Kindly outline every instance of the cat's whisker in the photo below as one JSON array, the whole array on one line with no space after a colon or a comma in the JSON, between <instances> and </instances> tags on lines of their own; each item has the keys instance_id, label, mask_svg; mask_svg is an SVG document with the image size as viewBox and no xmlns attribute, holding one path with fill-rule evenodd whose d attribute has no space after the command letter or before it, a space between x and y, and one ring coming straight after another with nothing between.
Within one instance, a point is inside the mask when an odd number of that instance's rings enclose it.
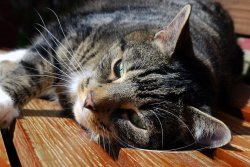
<instances>
[{"instance_id":1,"label":"cat's whisker","mask_svg":"<svg viewBox=\"0 0 250 167\"><path fill-rule=\"evenodd\" d=\"M44 89L48 90L52 88L65 88L65 86L59 85L52 85L47 87ZM68 94L70 93L70 91L64 90L65 91L57 92L56 93L57 95Z\"/></svg>"},{"instance_id":2,"label":"cat's whisker","mask_svg":"<svg viewBox=\"0 0 250 167\"><path fill-rule=\"evenodd\" d=\"M67 76L67 77L72 78L72 77L68 75L68 74L57 67L44 58L36 48L35 48L38 54L42 59L46 61L52 66Z\"/></svg>"},{"instance_id":3,"label":"cat's whisker","mask_svg":"<svg viewBox=\"0 0 250 167\"><path fill-rule=\"evenodd\" d=\"M118 140L118 144L119 142L122 146L127 147L129 147L135 149L149 151L153 151L149 149L146 149L138 148L129 144L125 142L120 138L117 136L112 134L112 135L117 142ZM161 151L168 152L182 150L190 147L196 144L195 140L194 142L185 146L172 149L164 150L153 150L156 151L163 152ZM204 147L199 149L194 149L196 150L200 150L208 148L209 147Z\"/></svg>"},{"instance_id":4,"label":"cat's whisker","mask_svg":"<svg viewBox=\"0 0 250 167\"><path fill-rule=\"evenodd\" d=\"M59 77L48 75L40 75L36 74L38 75L20 75L16 77L25 77L29 76L30 77L48 77L62 80L66 82L71 83L67 80ZM46 79L42 80L40 81L45 81Z\"/></svg>"},{"instance_id":5,"label":"cat's whisker","mask_svg":"<svg viewBox=\"0 0 250 167\"><path fill-rule=\"evenodd\" d=\"M83 71L81 67L77 61L76 61L74 56L73 55L73 51L69 44L68 39L67 39L63 30L61 24L57 15L56 14L53 10L48 8L50 10L54 13L58 21L60 27L65 38L66 39L69 46L71 50L71 54L68 50L69 49L66 49L62 43L50 32L46 26L45 22L44 21L38 11L36 11L42 22L42 23L44 26L41 25L41 24L37 23L37 25L38 25L48 32L50 36L51 36L54 43L56 44L59 43L70 55L75 61L80 69ZM57 43L53 40L53 37L57 42ZM65 57L69 60L67 56ZM76 67L75 69L77 70ZM69 62L71 62L70 60Z\"/></svg>"},{"instance_id":6,"label":"cat's whisker","mask_svg":"<svg viewBox=\"0 0 250 167\"><path fill-rule=\"evenodd\" d=\"M115 31L115 37L117 41L119 39L117 35L117 30L115 28L114 31L115 29L114 33ZM113 26L116 27L115 23L113 23Z\"/></svg>"},{"instance_id":7,"label":"cat's whisker","mask_svg":"<svg viewBox=\"0 0 250 167\"><path fill-rule=\"evenodd\" d=\"M106 145L104 137L100 137L102 138L102 144L105 151L106 151ZM103 131L105 131L105 130L102 126Z\"/></svg>"},{"instance_id":8,"label":"cat's whisker","mask_svg":"<svg viewBox=\"0 0 250 167\"><path fill-rule=\"evenodd\" d=\"M177 120L181 122L186 128L194 140L196 142L197 142L195 137L194 136L192 132L185 122L180 118L174 114L166 110L160 108L154 107L156 109L161 111L166 112L176 118L177 118Z\"/></svg>"},{"instance_id":9,"label":"cat's whisker","mask_svg":"<svg viewBox=\"0 0 250 167\"><path fill-rule=\"evenodd\" d=\"M52 86L65 87L67 87L67 85L63 84L55 84L57 85L53 84Z\"/></svg>"},{"instance_id":10,"label":"cat's whisker","mask_svg":"<svg viewBox=\"0 0 250 167\"><path fill-rule=\"evenodd\" d=\"M114 140L115 140L124 147L128 147L128 143L127 145L126 142L121 141L121 139L113 134L112 135Z\"/></svg>"},{"instance_id":11,"label":"cat's whisker","mask_svg":"<svg viewBox=\"0 0 250 167\"><path fill-rule=\"evenodd\" d=\"M63 78L50 75L40 74L42 75L36 74L38 75L33 74L35 75L21 75L17 77L27 77L25 76L34 77L48 77L56 79L64 80L66 82L71 83L65 79L63 79ZM37 82L42 82L47 80L48 79L44 79Z\"/></svg>"},{"instance_id":12,"label":"cat's whisker","mask_svg":"<svg viewBox=\"0 0 250 167\"><path fill-rule=\"evenodd\" d=\"M65 76L60 74L51 72L44 70L42 71L46 73L46 74L50 74L54 76L58 76L56 75L60 76L60 78L66 77ZM23 65L23 67L27 68L28 69L36 70L38 69L26 66Z\"/></svg>"},{"instance_id":13,"label":"cat's whisker","mask_svg":"<svg viewBox=\"0 0 250 167\"><path fill-rule=\"evenodd\" d=\"M97 136L98 140L98 144L100 145L101 144L100 137L99 135ZM96 129L97 129L97 128L96 127Z\"/></svg>"},{"instance_id":14,"label":"cat's whisker","mask_svg":"<svg viewBox=\"0 0 250 167\"><path fill-rule=\"evenodd\" d=\"M49 90L54 88L58 88L56 87L60 88L64 87L64 88L68 86L64 84L59 85L61 84L55 85L54 84L49 86L45 88L44 87L44 91ZM67 90L66 88L65 90L60 92L56 92L57 95L64 94L68 94L72 92L68 91ZM45 80L41 80L38 82L43 82L46 80L44 79Z\"/></svg>"},{"instance_id":15,"label":"cat's whisker","mask_svg":"<svg viewBox=\"0 0 250 167\"><path fill-rule=\"evenodd\" d=\"M91 132L91 138L89 139L94 140L94 134L95 133Z\"/></svg>"},{"instance_id":16,"label":"cat's whisker","mask_svg":"<svg viewBox=\"0 0 250 167\"><path fill-rule=\"evenodd\" d=\"M35 10L41 21L44 26L46 27L46 25L40 13L35 9Z\"/></svg>"},{"instance_id":17,"label":"cat's whisker","mask_svg":"<svg viewBox=\"0 0 250 167\"><path fill-rule=\"evenodd\" d=\"M63 49L67 50L65 51L67 52L71 55L69 56L73 56L71 54L58 39L45 27L39 24L39 23L35 24L39 26L49 33L50 36L52 40L55 44L58 48L59 47L59 43L63 48ZM55 50L45 38L43 34L42 35L41 31L36 28L39 32L46 42L54 52L55 54L56 52ZM70 72L76 71L77 71L77 70L76 66L74 70L62 59L62 62L66 68L66 66L72 71ZM69 58L68 57L65 52L62 51L62 53L69 62L71 62Z\"/></svg>"},{"instance_id":18,"label":"cat's whisker","mask_svg":"<svg viewBox=\"0 0 250 167\"><path fill-rule=\"evenodd\" d=\"M205 149L212 149L208 146L202 146L201 148L195 149L193 150L197 151L201 151ZM196 143L195 142L195 144L196 144Z\"/></svg>"},{"instance_id":19,"label":"cat's whisker","mask_svg":"<svg viewBox=\"0 0 250 167\"><path fill-rule=\"evenodd\" d=\"M129 147L135 149L139 149L139 150L142 148L138 148L129 144L124 141L119 137L115 135L112 134L113 138L120 144L125 147Z\"/></svg>"},{"instance_id":20,"label":"cat's whisker","mask_svg":"<svg viewBox=\"0 0 250 167\"><path fill-rule=\"evenodd\" d=\"M197 143L195 142L191 142L193 143L180 147L166 150L167 151L176 151L185 149L190 147L194 145L195 144Z\"/></svg>"},{"instance_id":21,"label":"cat's whisker","mask_svg":"<svg viewBox=\"0 0 250 167\"><path fill-rule=\"evenodd\" d=\"M134 146L133 146L128 143L124 141L118 136L114 133L111 134L113 139L115 140L120 144L125 147L128 147L136 149L141 149L139 148L138 148ZM120 126L119 124L118 126Z\"/></svg>"},{"instance_id":22,"label":"cat's whisker","mask_svg":"<svg viewBox=\"0 0 250 167\"><path fill-rule=\"evenodd\" d=\"M159 122L159 123L161 127L161 132L162 134L161 133L162 143L162 149L164 146L164 132L163 127L161 121L157 115L152 109L151 111L155 116Z\"/></svg>"},{"instance_id":23,"label":"cat's whisker","mask_svg":"<svg viewBox=\"0 0 250 167\"><path fill-rule=\"evenodd\" d=\"M108 138L107 136L108 144L108 151L109 149L108 153L111 154L111 147L110 134L108 132Z\"/></svg>"},{"instance_id":24,"label":"cat's whisker","mask_svg":"<svg viewBox=\"0 0 250 167\"><path fill-rule=\"evenodd\" d=\"M172 149L166 150L169 151L177 151L185 149L190 147L198 143L194 141L194 142L185 146ZM203 147L195 149L192 149L192 151L201 151L205 149L209 149L209 147L207 146L203 146Z\"/></svg>"},{"instance_id":25,"label":"cat's whisker","mask_svg":"<svg viewBox=\"0 0 250 167\"><path fill-rule=\"evenodd\" d=\"M75 58L73 54L74 53L72 48L70 44L69 45L69 41L65 34L65 33L63 29L59 18L55 11L51 10L53 9L47 8L49 10L54 14L57 20L62 33L66 40L67 44L69 47L71 51L71 53L64 47L69 53L70 54L72 58L81 70L82 71L83 71L82 67ZM62 43L60 41L57 42ZM60 44L63 46L65 45Z\"/></svg>"},{"instance_id":26,"label":"cat's whisker","mask_svg":"<svg viewBox=\"0 0 250 167\"><path fill-rule=\"evenodd\" d=\"M61 86L66 88L68 85L64 83L58 83L56 84L51 85L54 86Z\"/></svg>"},{"instance_id":27,"label":"cat's whisker","mask_svg":"<svg viewBox=\"0 0 250 167\"><path fill-rule=\"evenodd\" d=\"M79 67L81 71L84 71L80 64L78 63L73 54L69 52L65 46L52 34L47 28L39 24L36 24L41 27L46 31L47 31L52 38L53 42L55 43L58 48L60 44L61 47L62 45L62 49L66 49L65 50L70 56L73 60L77 62L77 66ZM80 74L77 68L78 67L73 66L74 68L74 70L68 66L67 63L64 63L66 62L62 60L63 63L65 64L72 70L70 71L75 71L79 73ZM63 54L66 58L68 62L69 60L70 64L72 64L72 60L69 59L69 55L68 57L65 52L62 51ZM52 49L53 51L53 48Z\"/></svg>"},{"instance_id":28,"label":"cat's whisker","mask_svg":"<svg viewBox=\"0 0 250 167\"><path fill-rule=\"evenodd\" d=\"M51 49L52 49L55 54L56 52L56 51L51 45L42 33L38 28L35 28L40 34L46 42ZM66 63L66 62L62 60L63 65L62 63L62 65L67 69L67 71L71 73L75 71ZM58 62L60 62L57 57L53 55L45 48L41 45L40 44L41 49L42 47L44 51L45 50L50 56L55 58ZM63 52L62 52L67 59L68 59L67 55ZM54 40L55 44L56 44L56 43Z\"/></svg>"},{"instance_id":29,"label":"cat's whisker","mask_svg":"<svg viewBox=\"0 0 250 167\"><path fill-rule=\"evenodd\" d=\"M62 33L64 37L65 38L68 45L70 49L72 54L73 54L73 50L70 44L69 43L68 38L66 36L61 24L61 22L58 16L55 11L50 8L46 8L49 10L54 14L56 18ZM76 62L78 63L77 60Z\"/></svg>"}]
</instances>

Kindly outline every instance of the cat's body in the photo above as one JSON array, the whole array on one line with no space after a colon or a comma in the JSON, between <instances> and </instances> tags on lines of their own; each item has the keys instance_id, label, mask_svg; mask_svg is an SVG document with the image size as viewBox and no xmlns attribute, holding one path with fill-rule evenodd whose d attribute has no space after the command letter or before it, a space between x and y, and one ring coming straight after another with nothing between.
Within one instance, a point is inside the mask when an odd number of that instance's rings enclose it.
<instances>
[{"instance_id":1,"label":"cat's body","mask_svg":"<svg viewBox=\"0 0 250 167\"><path fill-rule=\"evenodd\" d=\"M73 110L76 120L96 136L102 136L126 146L155 149L169 148L175 142L189 143L193 141L209 147L216 147L226 144L230 139L230 131L222 122L210 116L218 102L220 92L225 93L236 78L240 76L242 59L240 50L236 44L232 23L229 17L219 5L209 1L188 0L140 1L120 1L104 0L87 4L77 12L61 19L56 23L52 24L48 29L40 27L44 33L36 39L34 43L25 53L23 58L2 74L0 84L1 90L0 94L5 100L0 99L0 113L6 113L1 115L13 115L1 119L1 126L7 126L13 118L17 116L16 108L28 102L31 98L40 96L51 88L55 88L61 103L65 108L73 106ZM181 8L188 3L192 5L192 11L188 5L180 12Z\"/></svg>"}]
</instances>

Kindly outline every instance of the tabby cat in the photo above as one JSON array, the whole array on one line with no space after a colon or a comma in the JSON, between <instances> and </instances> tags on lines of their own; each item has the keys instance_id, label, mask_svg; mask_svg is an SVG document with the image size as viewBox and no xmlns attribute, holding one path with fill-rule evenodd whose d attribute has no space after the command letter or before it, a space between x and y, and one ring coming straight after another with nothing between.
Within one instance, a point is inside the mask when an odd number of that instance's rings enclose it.
<instances>
[{"instance_id":1,"label":"tabby cat","mask_svg":"<svg viewBox=\"0 0 250 167\"><path fill-rule=\"evenodd\" d=\"M68 15L58 18L56 22L47 27L44 23L39 25L40 36L35 39L32 45L26 49L14 51L1 56L0 75L0 126L4 128L9 126L13 119L19 115L19 109L33 98L42 96L51 91L55 91L61 104L65 109L72 108L76 121L89 132L93 140L97 141L101 138L108 140L112 143L118 143L123 146L146 149L168 149L181 142L184 146L196 143L203 147L213 148L223 146L231 140L231 132L225 124L211 115L220 101L221 94L225 95L235 80L240 76L242 63L242 53L236 43L232 22L229 16L218 3L208 0L109 0L92 0L84 3L83 7Z\"/></svg>"}]
</instances>

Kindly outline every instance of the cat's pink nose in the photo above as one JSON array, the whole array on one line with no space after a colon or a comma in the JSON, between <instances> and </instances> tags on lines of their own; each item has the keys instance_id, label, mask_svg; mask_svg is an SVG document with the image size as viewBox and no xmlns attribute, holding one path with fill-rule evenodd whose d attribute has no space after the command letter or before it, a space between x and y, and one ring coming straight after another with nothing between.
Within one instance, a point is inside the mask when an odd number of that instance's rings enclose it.
<instances>
[{"instance_id":1,"label":"cat's pink nose","mask_svg":"<svg viewBox=\"0 0 250 167\"><path fill-rule=\"evenodd\" d=\"M87 96L84 103L84 107L89 109L93 111L97 110L95 108L95 107L92 97L92 92L89 92L87 95Z\"/></svg>"}]
</instances>

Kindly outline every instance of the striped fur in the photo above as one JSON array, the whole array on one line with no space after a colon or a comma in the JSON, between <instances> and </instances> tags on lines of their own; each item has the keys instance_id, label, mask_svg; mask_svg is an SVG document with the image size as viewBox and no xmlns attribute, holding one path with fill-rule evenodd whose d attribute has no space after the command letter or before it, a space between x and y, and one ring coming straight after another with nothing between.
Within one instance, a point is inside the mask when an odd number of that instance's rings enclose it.
<instances>
[{"instance_id":1,"label":"striped fur","mask_svg":"<svg viewBox=\"0 0 250 167\"><path fill-rule=\"evenodd\" d=\"M191 144L199 144L203 147L215 148L224 145L230 141L230 131L222 122L211 116L220 99L221 92L225 93L239 76L241 71L242 55L236 43L231 19L220 5L211 1L185 0L161 0L147 1L135 0L131 1L98 0L86 2L83 7L69 15L62 17L56 22L47 27L43 25L39 26L40 35L34 40L34 44L28 48L27 52L21 60L13 63L13 67L3 72L0 83L2 90L8 94L13 101L13 108L21 107L34 97L38 97L53 88L59 96L59 100L66 109L72 108L76 121L90 132L92 138L98 141L102 138L110 140L112 144L118 143L124 146L149 149L165 149L174 148L178 142L182 147ZM115 75L114 68L117 60L121 60L125 71L120 78ZM193 8L189 19L190 8L185 4L190 4ZM181 26L170 27L176 23ZM167 36L172 38L166 40Z\"/></svg>"}]
</instances>

